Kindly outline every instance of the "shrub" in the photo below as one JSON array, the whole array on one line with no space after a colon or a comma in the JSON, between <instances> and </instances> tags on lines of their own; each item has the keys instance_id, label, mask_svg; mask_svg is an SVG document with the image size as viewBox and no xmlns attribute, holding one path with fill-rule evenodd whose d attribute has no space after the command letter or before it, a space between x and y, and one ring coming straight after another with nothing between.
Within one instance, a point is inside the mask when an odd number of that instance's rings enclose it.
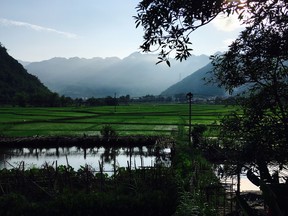
<instances>
[{"instance_id":1,"label":"shrub","mask_svg":"<svg viewBox=\"0 0 288 216\"><path fill-rule=\"evenodd\" d=\"M115 129L110 125L105 125L101 128L100 133L103 137L105 139L107 139L112 138L117 136L117 133Z\"/></svg>"}]
</instances>

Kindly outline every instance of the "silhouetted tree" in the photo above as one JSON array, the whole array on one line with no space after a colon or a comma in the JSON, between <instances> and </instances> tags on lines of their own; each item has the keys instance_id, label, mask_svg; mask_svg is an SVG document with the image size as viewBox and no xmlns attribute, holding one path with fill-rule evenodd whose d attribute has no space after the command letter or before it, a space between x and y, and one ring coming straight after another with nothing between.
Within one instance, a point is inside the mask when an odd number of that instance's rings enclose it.
<instances>
[{"instance_id":1,"label":"silhouetted tree","mask_svg":"<svg viewBox=\"0 0 288 216\"><path fill-rule=\"evenodd\" d=\"M147 0L142 0L136 8L138 14L134 16L136 27L142 26L144 30L144 40L140 48L145 52L159 51L159 62L166 61L170 66L169 59L170 55L175 51L175 59L182 61L191 55L192 47L191 48L192 43L190 39L190 35L193 36L192 32L209 23L219 15L230 16L233 14L237 14L239 19L243 23L247 24L251 27L262 25L267 22L271 23L271 24L279 22L287 22L287 13L287 0L273 0L269 1L253 0L233 0L231 1L223 0Z\"/></svg>"},{"instance_id":2,"label":"silhouetted tree","mask_svg":"<svg viewBox=\"0 0 288 216\"><path fill-rule=\"evenodd\" d=\"M231 45L225 54L212 57L214 69L213 77L209 82L215 82L231 93L236 88L245 86L246 91L240 104L243 111L242 115L235 113L223 120L219 139L226 150L233 155L227 159L236 165L236 172L239 172L239 165L248 169L247 176L254 184L261 186L261 190L267 195L266 200L274 215L287 215L287 193L278 198L280 190L275 190L267 186L278 182L277 175L271 175L268 168L269 164L277 165L280 171L288 162L288 55L288 2L284 0L273 0L269 1L251 0L236 1L216 0L142 0L137 7L136 26L142 25L144 29L144 41L140 48L146 52L151 52L153 48L160 50L159 57L159 62L165 61L169 65L169 58L172 51L176 51L175 58L181 61L190 56L191 44L189 36L191 32L215 19L220 14L229 15L237 14L240 21L246 25L245 29ZM259 178L254 174L259 173Z\"/></svg>"},{"instance_id":3,"label":"silhouetted tree","mask_svg":"<svg viewBox=\"0 0 288 216\"><path fill-rule=\"evenodd\" d=\"M224 122L224 132L227 136L227 131L231 130L235 136L242 139L242 142L237 141L237 145L241 148L251 149L250 158L260 169L260 173L267 172L267 165L272 161L277 161L279 165L287 163L288 159L287 155L288 151L288 67L287 63L288 57L288 32L287 21L283 22L259 25L252 28L247 28L230 47L228 52L223 55L213 56L214 73L214 78L209 81L214 81L231 92L236 88L245 85L247 89L245 93L246 99L241 101L241 105L244 113L241 117L235 117ZM233 121L238 123L235 129ZM282 20L281 12L278 20ZM259 163L266 163L265 167Z\"/></svg>"},{"instance_id":4,"label":"silhouetted tree","mask_svg":"<svg viewBox=\"0 0 288 216\"><path fill-rule=\"evenodd\" d=\"M119 100L119 103L127 105L129 103L130 99L130 95L125 95L127 96L120 96L118 100Z\"/></svg>"},{"instance_id":5,"label":"silhouetted tree","mask_svg":"<svg viewBox=\"0 0 288 216\"><path fill-rule=\"evenodd\" d=\"M110 106L114 106L118 105L118 101L117 98L114 98L110 96L109 96L104 99L106 100L104 100L106 105Z\"/></svg>"}]
</instances>

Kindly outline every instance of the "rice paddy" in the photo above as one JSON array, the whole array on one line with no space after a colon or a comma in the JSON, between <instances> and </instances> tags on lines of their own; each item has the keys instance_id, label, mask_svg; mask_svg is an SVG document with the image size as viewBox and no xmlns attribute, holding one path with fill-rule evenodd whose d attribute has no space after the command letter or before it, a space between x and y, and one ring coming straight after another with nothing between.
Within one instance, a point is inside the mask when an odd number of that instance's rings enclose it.
<instances>
[{"instance_id":1,"label":"rice paddy","mask_svg":"<svg viewBox=\"0 0 288 216\"><path fill-rule=\"evenodd\" d=\"M188 127L189 117L189 109L188 104L159 104L155 105L149 104L134 104L127 106L78 107L48 108L23 107L25 108L15 107L4 107L0 108L0 136L10 136L14 137L29 136L63 136L99 135L99 132L104 125L110 125L116 130L119 135L169 135L180 126ZM222 117L228 114L237 108L232 106L216 105L208 105L192 104L192 126L196 124L203 124L211 128L217 127Z\"/></svg>"}]
</instances>

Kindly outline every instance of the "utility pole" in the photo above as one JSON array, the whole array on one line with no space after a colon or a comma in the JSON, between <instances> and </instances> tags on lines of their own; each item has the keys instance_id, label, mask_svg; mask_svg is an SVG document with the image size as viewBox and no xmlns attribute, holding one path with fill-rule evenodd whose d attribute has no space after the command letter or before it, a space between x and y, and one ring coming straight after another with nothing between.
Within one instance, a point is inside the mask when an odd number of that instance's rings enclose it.
<instances>
[{"instance_id":1,"label":"utility pole","mask_svg":"<svg viewBox=\"0 0 288 216\"><path fill-rule=\"evenodd\" d=\"M194 95L190 92L186 94L186 97L189 103L189 132L188 130L189 143L191 143L191 131L192 133L191 128L191 113L192 109L191 111L191 105L193 96Z\"/></svg>"},{"instance_id":2,"label":"utility pole","mask_svg":"<svg viewBox=\"0 0 288 216\"><path fill-rule=\"evenodd\" d=\"M114 93L114 112L116 112L117 101L116 97L116 93Z\"/></svg>"}]
</instances>

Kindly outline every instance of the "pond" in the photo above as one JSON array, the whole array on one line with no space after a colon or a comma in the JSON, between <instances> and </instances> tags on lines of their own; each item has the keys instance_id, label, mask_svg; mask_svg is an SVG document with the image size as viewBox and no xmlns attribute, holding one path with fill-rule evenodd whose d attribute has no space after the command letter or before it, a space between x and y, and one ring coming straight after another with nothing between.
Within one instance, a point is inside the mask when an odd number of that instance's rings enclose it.
<instances>
[{"instance_id":1,"label":"pond","mask_svg":"<svg viewBox=\"0 0 288 216\"><path fill-rule=\"evenodd\" d=\"M9 169L22 167L20 168L28 169L33 167L40 168L44 165L58 166L63 165L70 166L77 170L83 166L87 165L95 171L100 171L100 166L103 166L104 172L108 173L113 172L115 166L118 167L127 167L129 166L133 169L141 167L146 167L153 166L160 163L166 166L170 166L170 149L168 148L155 150L153 147L142 147L120 148L114 148L94 147L86 149L74 146L74 147L41 148L0 148L0 169L6 168Z\"/></svg>"},{"instance_id":2,"label":"pond","mask_svg":"<svg viewBox=\"0 0 288 216\"><path fill-rule=\"evenodd\" d=\"M241 173L240 178L240 190L241 192L248 191L260 191L260 188L255 185L247 178L246 173ZM221 183L226 184L224 185L229 185L233 188L231 188L232 191L236 191L237 189L237 177L235 176L231 177L220 178Z\"/></svg>"},{"instance_id":3,"label":"pond","mask_svg":"<svg viewBox=\"0 0 288 216\"><path fill-rule=\"evenodd\" d=\"M240 174L240 191L260 191L260 188L252 183L247 177L247 171L243 171L242 169L242 171ZM216 166L215 173L223 184L225 185L229 185L231 186L233 191L236 191L237 189L237 177L236 175L228 177L221 177L221 174L219 174L218 169L221 167L223 167L223 164L217 164ZM286 177L288 174L288 169L286 165L285 166L284 165L282 170L279 170L279 168L271 163L268 167L270 174L274 173L276 171L278 172L279 178L279 182L282 183L286 183Z\"/></svg>"},{"instance_id":4,"label":"pond","mask_svg":"<svg viewBox=\"0 0 288 216\"><path fill-rule=\"evenodd\" d=\"M133 169L143 167L152 167L160 163L165 166L171 166L171 152L170 148L159 149L157 150L152 146L135 147L129 148L125 147L119 148L109 148L99 147L83 148L74 146L72 147L44 148L0 148L0 169L7 168L5 169L19 168L23 169L36 168L40 168L46 165L50 165L55 167L60 165L71 166L76 171L82 167L88 165L90 169L94 170L96 172L100 172L100 166L103 166L103 171L109 175L112 175L114 171L114 166L127 168L129 166ZM259 190L259 188L254 185L249 181L244 173L241 176L241 191L254 190ZM229 185L233 185L233 190L236 190L236 185L237 181L236 176L233 178L222 178L221 182Z\"/></svg>"}]
</instances>

